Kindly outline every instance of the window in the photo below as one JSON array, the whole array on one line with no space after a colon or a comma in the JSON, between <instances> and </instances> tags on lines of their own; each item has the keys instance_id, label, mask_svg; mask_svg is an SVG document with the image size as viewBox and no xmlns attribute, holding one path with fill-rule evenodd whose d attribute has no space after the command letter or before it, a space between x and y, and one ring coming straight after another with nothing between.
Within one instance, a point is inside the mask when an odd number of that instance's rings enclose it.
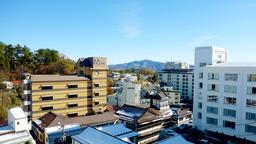
<instances>
[{"instance_id":1,"label":"window","mask_svg":"<svg viewBox=\"0 0 256 144\"><path fill-rule=\"evenodd\" d=\"M245 132L254 133L256 134L256 126L246 125L245 126Z\"/></svg>"},{"instance_id":2,"label":"window","mask_svg":"<svg viewBox=\"0 0 256 144\"><path fill-rule=\"evenodd\" d=\"M42 106L42 111L53 110L53 106Z\"/></svg>"},{"instance_id":3,"label":"window","mask_svg":"<svg viewBox=\"0 0 256 144\"><path fill-rule=\"evenodd\" d=\"M236 94L237 92L237 87L235 86L229 85L225 85L224 88L224 92L227 93L231 93Z\"/></svg>"},{"instance_id":4,"label":"window","mask_svg":"<svg viewBox=\"0 0 256 144\"><path fill-rule=\"evenodd\" d=\"M248 82L256 82L256 74L249 74L248 77Z\"/></svg>"},{"instance_id":5,"label":"window","mask_svg":"<svg viewBox=\"0 0 256 144\"><path fill-rule=\"evenodd\" d=\"M21 122L17 122L17 125L21 124L19 123Z\"/></svg>"},{"instance_id":6,"label":"window","mask_svg":"<svg viewBox=\"0 0 256 144\"><path fill-rule=\"evenodd\" d=\"M70 94L69 93L68 98L77 98L79 96L76 94Z\"/></svg>"},{"instance_id":7,"label":"window","mask_svg":"<svg viewBox=\"0 0 256 144\"><path fill-rule=\"evenodd\" d=\"M78 85L73 84L69 84L68 87L68 88L72 89L73 88L78 88Z\"/></svg>"},{"instance_id":8,"label":"window","mask_svg":"<svg viewBox=\"0 0 256 144\"><path fill-rule=\"evenodd\" d=\"M223 127L234 129L235 129L235 122L228 121L224 120L223 123Z\"/></svg>"},{"instance_id":9,"label":"window","mask_svg":"<svg viewBox=\"0 0 256 144\"><path fill-rule=\"evenodd\" d=\"M95 87L99 87L99 84L94 84Z\"/></svg>"},{"instance_id":10,"label":"window","mask_svg":"<svg viewBox=\"0 0 256 144\"><path fill-rule=\"evenodd\" d=\"M214 114L218 114L218 108L216 107L207 106L207 112L210 113Z\"/></svg>"},{"instance_id":11,"label":"window","mask_svg":"<svg viewBox=\"0 0 256 144\"><path fill-rule=\"evenodd\" d=\"M53 96L42 96L41 100L42 98L42 101L53 100Z\"/></svg>"},{"instance_id":12,"label":"window","mask_svg":"<svg viewBox=\"0 0 256 144\"><path fill-rule=\"evenodd\" d=\"M70 113L69 112L68 117L77 117L79 115L76 113Z\"/></svg>"},{"instance_id":13,"label":"window","mask_svg":"<svg viewBox=\"0 0 256 144\"><path fill-rule=\"evenodd\" d=\"M53 88L53 86L41 86L41 90L52 90Z\"/></svg>"},{"instance_id":14,"label":"window","mask_svg":"<svg viewBox=\"0 0 256 144\"><path fill-rule=\"evenodd\" d=\"M214 84L208 84L208 91L216 91L217 93L218 89L218 86Z\"/></svg>"},{"instance_id":15,"label":"window","mask_svg":"<svg viewBox=\"0 0 256 144\"><path fill-rule=\"evenodd\" d=\"M206 122L207 120L207 124L218 125L218 119L209 117L207 117Z\"/></svg>"},{"instance_id":16,"label":"window","mask_svg":"<svg viewBox=\"0 0 256 144\"><path fill-rule=\"evenodd\" d=\"M218 102L218 97L214 95L209 95L207 99L208 101L209 102Z\"/></svg>"},{"instance_id":17,"label":"window","mask_svg":"<svg viewBox=\"0 0 256 144\"><path fill-rule=\"evenodd\" d=\"M80 75L84 75L84 71L79 71L79 75L82 76Z\"/></svg>"},{"instance_id":18,"label":"window","mask_svg":"<svg viewBox=\"0 0 256 144\"><path fill-rule=\"evenodd\" d=\"M199 84L199 88L202 89L203 87L203 83L201 81Z\"/></svg>"},{"instance_id":19,"label":"window","mask_svg":"<svg viewBox=\"0 0 256 144\"><path fill-rule=\"evenodd\" d=\"M96 71L95 74L98 75L101 73L98 71Z\"/></svg>"},{"instance_id":20,"label":"window","mask_svg":"<svg viewBox=\"0 0 256 144\"><path fill-rule=\"evenodd\" d=\"M94 105L99 105L99 102L94 102Z\"/></svg>"},{"instance_id":21,"label":"window","mask_svg":"<svg viewBox=\"0 0 256 144\"><path fill-rule=\"evenodd\" d=\"M198 119L201 119L202 117L202 113L200 112L198 112Z\"/></svg>"},{"instance_id":22,"label":"window","mask_svg":"<svg viewBox=\"0 0 256 144\"><path fill-rule=\"evenodd\" d=\"M199 75L199 79L203 79L203 72L200 72Z\"/></svg>"},{"instance_id":23,"label":"window","mask_svg":"<svg viewBox=\"0 0 256 144\"><path fill-rule=\"evenodd\" d=\"M225 116L236 117L236 111L234 110L227 109L223 109L223 115Z\"/></svg>"},{"instance_id":24,"label":"window","mask_svg":"<svg viewBox=\"0 0 256 144\"><path fill-rule=\"evenodd\" d=\"M235 105L236 103L236 98L228 97L224 97L224 104L230 104Z\"/></svg>"},{"instance_id":25,"label":"window","mask_svg":"<svg viewBox=\"0 0 256 144\"><path fill-rule=\"evenodd\" d=\"M76 103L70 103L69 105L68 103L68 108L77 107L79 105Z\"/></svg>"},{"instance_id":26,"label":"window","mask_svg":"<svg viewBox=\"0 0 256 144\"><path fill-rule=\"evenodd\" d=\"M198 108L201 109L202 109L202 103L198 103Z\"/></svg>"},{"instance_id":27,"label":"window","mask_svg":"<svg viewBox=\"0 0 256 144\"><path fill-rule=\"evenodd\" d=\"M228 81L237 81L238 79L238 74L234 73L226 73L225 76L225 80Z\"/></svg>"},{"instance_id":28,"label":"window","mask_svg":"<svg viewBox=\"0 0 256 144\"><path fill-rule=\"evenodd\" d=\"M247 94L252 95L252 94L256 94L256 87L247 87Z\"/></svg>"},{"instance_id":29,"label":"window","mask_svg":"<svg viewBox=\"0 0 256 144\"><path fill-rule=\"evenodd\" d=\"M246 120L252 120L256 121L256 113L254 113L246 112Z\"/></svg>"},{"instance_id":30,"label":"window","mask_svg":"<svg viewBox=\"0 0 256 144\"><path fill-rule=\"evenodd\" d=\"M93 95L98 96L99 96L99 93L96 93Z\"/></svg>"},{"instance_id":31,"label":"window","mask_svg":"<svg viewBox=\"0 0 256 144\"><path fill-rule=\"evenodd\" d=\"M256 100L248 99L247 100L247 107L256 107Z\"/></svg>"},{"instance_id":32,"label":"window","mask_svg":"<svg viewBox=\"0 0 256 144\"><path fill-rule=\"evenodd\" d=\"M208 80L219 80L219 74L217 73L208 73Z\"/></svg>"}]
</instances>

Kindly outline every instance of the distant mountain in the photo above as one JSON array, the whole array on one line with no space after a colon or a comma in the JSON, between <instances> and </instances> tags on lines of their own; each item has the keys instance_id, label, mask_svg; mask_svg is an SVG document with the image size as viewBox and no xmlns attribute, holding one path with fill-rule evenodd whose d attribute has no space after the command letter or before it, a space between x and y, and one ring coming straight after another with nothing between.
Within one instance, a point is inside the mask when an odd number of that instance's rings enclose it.
<instances>
[{"instance_id":1,"label":"distant mountain","mask_svg":"<svg viewBox=\"0 0 256 144\"><path fill-rule=\"evenodd\" d=\"M142 60L140 61L134 61L127 63L120 64L110 65L109 66L110 69L118 70L129 69L133 69L131 68L138 69L142 69L144 68L153 70L158 71L162 70L163 68L164 70L165 63L160 62L156 61L148 60Z\"/></svg>"}]
</instances>

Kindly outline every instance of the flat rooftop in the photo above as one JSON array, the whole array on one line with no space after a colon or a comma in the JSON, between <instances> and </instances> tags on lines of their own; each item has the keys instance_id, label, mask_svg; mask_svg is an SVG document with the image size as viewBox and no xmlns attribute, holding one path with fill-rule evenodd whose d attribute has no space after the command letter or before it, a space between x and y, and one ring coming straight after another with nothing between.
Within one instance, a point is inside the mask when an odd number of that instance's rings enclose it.
<instances>
[{"instance_id":1,"label":"flat rooftop","mask_svg":"<svg viewBox=\"0 0 256 144\"><path fill-rule=\"evenodd\" d=\"M221 63L213 65L209 65L205 67L255 67L256 69L256 62L224 62L226 63Z\"/></svg>"},{"instance_id":2,"label":"flat rooftop","mask_svg":"<svg viewBox=\"0 0 256 144\"><path fill-rule=\"evenodd\" d=\"M42 82L57 81L78 81L89 80L89 79L83 76L71 75L45 75L41 74L43 75L31 75L31 78L32 82Z\"/></svg>"}]
</instances>

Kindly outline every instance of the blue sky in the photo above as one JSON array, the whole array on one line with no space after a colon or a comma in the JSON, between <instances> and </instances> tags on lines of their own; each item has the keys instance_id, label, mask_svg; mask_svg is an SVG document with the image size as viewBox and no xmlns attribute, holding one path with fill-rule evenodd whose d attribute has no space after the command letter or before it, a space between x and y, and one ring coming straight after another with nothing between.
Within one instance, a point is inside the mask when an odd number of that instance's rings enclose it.
<instances>
[{"instance_id":1,"label":"blue sky","mask_svg":"<svg viewBox=\"0 0 256 144\"><path fill-rule=\"evenodd\" d=\"M36 0L0 0L0 41L6 43L27 45L33 50L40 48L48 48L55 49L75 60L80 57L97 56L104 56L108 57L108 63L113 64L127 62L135 60L150 59L164 62L174 60L179 60L186 61L193 64L194 54L194 47L199 46L211 45L229 48L229 61L255 61L256 41L256 0Z\"/></svg>"}]
</instances>

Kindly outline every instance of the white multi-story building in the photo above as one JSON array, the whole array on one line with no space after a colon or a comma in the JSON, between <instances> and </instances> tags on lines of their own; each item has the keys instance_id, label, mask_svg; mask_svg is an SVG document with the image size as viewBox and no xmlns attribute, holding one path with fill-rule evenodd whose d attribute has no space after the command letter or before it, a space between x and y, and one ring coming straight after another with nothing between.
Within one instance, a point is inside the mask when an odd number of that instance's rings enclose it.
<instances>
[{"instance_id":1,"label":"white multi-story building","mask_svg":"<svg viewBox=\"0 0 256 144\"><path fill-rule=\"evenodd\" d=\"M123 85L122 96L120 98L119 106L121 106L125 104L132 105L139 105L140 103L141 98L140 97L141 88L141 84L140 84L133 82L124 82Z\"/></svg>"},{"instance_id":2,"label":"white multi-story building","mask_svg":"<svg viewBox=\"0 0 256 144\"><path fill-rule=\"evenodd\" d=\"M180 63L170 62L166 64L166 69L164 69L158 73L158 79L159 83L166 83L168 86L172 86L174 90L178 90L180 93L181 97L181 101L184 102L184 100L191 100L192 102L194 90L193 92L194 86L194 74L193 69L189 69L186 63Z\"/></svg>"},{"instance_id":3,"label":"white multi-story building","mask_svg":"<svg viewBox=\"0 0 256 144\"><path fill-rule=\"evenodd\" d=\"M227 135L234 136L247 139L247 140L256 141L256 79L256 63L233 63L227 62L227 48L207 47L197 47L195 53L195 89L193 109L193 125L201 130L207 130L215 132L223 133Z\"/></svg>"}]
</instances>

